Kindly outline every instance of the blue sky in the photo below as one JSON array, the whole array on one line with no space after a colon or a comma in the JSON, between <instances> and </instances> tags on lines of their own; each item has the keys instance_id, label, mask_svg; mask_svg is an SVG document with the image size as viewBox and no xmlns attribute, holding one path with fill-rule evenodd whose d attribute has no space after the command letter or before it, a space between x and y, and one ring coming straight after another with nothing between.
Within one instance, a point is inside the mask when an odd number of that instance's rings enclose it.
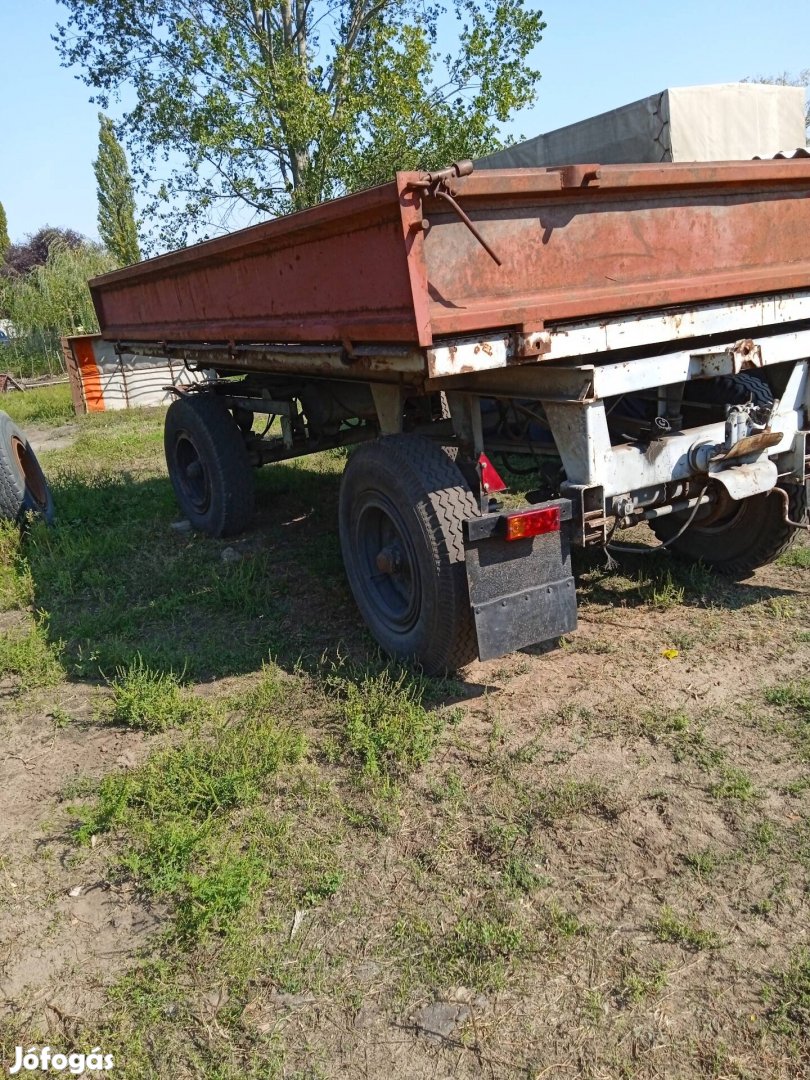
<instances>
[{"instance_id":1,"label":"blue sky","mask_svg":"<svg viewBox=\"0 0 810 1080\"><path fill-rule=\"evenodd\" d=\"M748 75L773 75L810 68L810 0L683 0L678 4L595 0L549 0L541 5L547 27L535 61L543 74L536 105L515 120L512 131L528 137L629 102L667 87L736 81ZM97 237L95 187L91 163L97 151L97 108L88 101L89 91L67 71L61 68L50 36L61 11L54 0L0 0L0 199L6 209L11 237L15 240L45 224L70 227Z\"/></svg>"}]
</instances>

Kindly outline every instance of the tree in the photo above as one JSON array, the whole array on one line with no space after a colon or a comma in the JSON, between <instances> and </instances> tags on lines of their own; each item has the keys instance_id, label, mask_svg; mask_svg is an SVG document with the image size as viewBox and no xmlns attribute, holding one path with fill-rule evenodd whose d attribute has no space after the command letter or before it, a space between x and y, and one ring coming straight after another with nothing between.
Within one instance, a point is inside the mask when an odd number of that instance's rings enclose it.
<instances>
[{"instance_id":1,"label":"tree","mask_svg":"<svg viewBox=\"0 0 810 1080\"><path fill-rule=\"evenodd\" d=\"M439 0L93 0L61 0L69 15L54 37L64 66L74 65L102 108L128 88L136 101L120 122L138 183L149 199L145 215L157 221L157 241L173 245L212 225L222 227L236 207L262 217L284 213L391 178L397 168L438 167L462 157L474 157L499 148L498 127L534 99L539 73L526 61L544 29L540 11L527 8L533 0L454 0L452 13L445 12ZM439 31L450 30L449 14L455 18L453 43L442 58L438 50Z\"/></svg>"},{"instance_id":2,"label":"tree","mask_svg":"<svg viewBox=\"0 0 810 1080\"><path fill-rule=\"evenodd\" d=\"M4 263L6 254L10 246L10 241L7 224L7 215L1 202L0 205L0 263Z\"/></svg>"},{"instance_id":3,"label":"tree","mask_svg":"<svg viewBox=\"0 0 810 1080\"><path fill-rule=\"evenodd\" d=\"M11 277L28 274L33 268L46 265L51 248L55 245L71 250L75 250L87 244L87 239L74 230L57 228L46 225L33 234L29 234L23 242L9 245L6 251L5 263L0 269L0 275Z\"/></svg>"},{"instance_id":4,"label":"tree","mask_svg":"<svg viewBox=\"0 0 810 1080\"><path fill-rule=\"evenodd\" d=\"M97 185L99 234L106 247L122 266L139 261L141 257L135 218L135 201L132 180L123 148L117 138L112 120L99 112L99 154L93 164Z\"/></svg>"}]
</instances>

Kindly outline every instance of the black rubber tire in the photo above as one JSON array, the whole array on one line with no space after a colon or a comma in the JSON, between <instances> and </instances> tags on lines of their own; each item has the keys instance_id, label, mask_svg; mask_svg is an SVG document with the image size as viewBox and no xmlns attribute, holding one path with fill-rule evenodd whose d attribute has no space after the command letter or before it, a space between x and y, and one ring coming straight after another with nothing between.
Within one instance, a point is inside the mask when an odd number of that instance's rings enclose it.
<instances>
[{"instance_id":1,"label":"black rubber tire","mask_svg":"<svg viewBox=\"0 0 810 1080\"><path fill-rule=\"evenodd\" d=\"M742 580L751 576L756 569L775 560L793 545L799 530L784 521L783 500L777 493L766 492L732 503L728 514L702 528L698 521L671 545L671 549L677 556L691 562L700 562L735 580ZM807 521L807 507L804 485L786 485L782 486L789 496L789 517L796 522ZM659 540L666 541L683 525L683 515L672 515L650 523Z\"/></svg>"},{"instance_id":2,"label":"black rubber tire","mask_svg":"<svg viewBox=\"0 0 810 1080\"><path fill-rule=\"evenodd\" d=\"M182 511L194 527L213 537L231 536L239 533L249 526L255 509L255 488L253 471L239 427L223 403L213 396L193 395L176 399L167 410L164 432L164 447L168 470L175 494Z\"/></svg>"},{"instance_id":3,"label":"black rubber tire","mask_svg":"<svg viewBox=\"0 0 810 1080\"><path fill-rule=\"evenodd\" d=\"M50 525L54 519L54 507L52 493L36 456L26 436L13 422L6 412L0 412L0 517L22 523L29 514L37 515Z\"/></svg>"},{"instance_id":4,"label":"black rubber tire","mask_svg":"<svg viewBox=\"0 0 810 1080\"><path fill-rule=\"evenodd\" d=\"M477 657L477 645L467 586L462 529L463 520L479 515L478 505L460 470L439 445L416 435L391 435L360 445L349 458L341 482L339 516L341 548L348 581L359 609L374 638L391 657L418 664L426 674L437 674L457 669ZM377 554L394 550L398 556L392 564L401 568L383 574L376 562Z\"/></svg>"},{"instance_id":5,"label":"black rubber tire","mask_svg":"<svg viewBox=\"0 0 810 1080\"><path fill-rule=\"evenodd\" d=\"M756 406L770 407L774 401L774 395L764 376L754 372L745 372L732 376L719 376L714 378L688 381L684 390L684 401L690 402L725 405L740 405L751 402Z\"/></svg>"},{"instance_id":6,"label":"black rubber tire","mask_svg":"<svg viewBox=\"0 0 810 1080\"><path fill-rule=\"evenodd\" d=\"M671 547L673 553L687 561L700 562L733 579L740 580L750 577L756 569L776 559L792 545L799 530L784 522L782 497L769 493L763 493L729 505L729 510L717 520L701 526L699 518ZM749 403L768 408L774 404L773 393L763 374L751 371L732 376L719 376L712 379L689 381L685 391L685 401L722 405L739 405ZM785 485L790 501L790 518L796 521L805 520L807 510L803 486ZM659 540L668 541L684 524L684 515L674 515L660 519L651 525Z\"/></svg>"}]
</instances>

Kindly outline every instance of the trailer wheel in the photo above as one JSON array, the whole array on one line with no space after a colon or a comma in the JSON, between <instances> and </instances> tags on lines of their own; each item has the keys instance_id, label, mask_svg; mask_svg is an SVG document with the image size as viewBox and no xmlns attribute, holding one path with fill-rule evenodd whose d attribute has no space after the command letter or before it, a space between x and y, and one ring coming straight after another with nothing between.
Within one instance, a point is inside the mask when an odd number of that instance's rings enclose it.
<instances>
[{"instance_id":1,"label":"trailer wheel","mask_svg":"<svg viewBox=\"0 0 810 1080\"><path fill-rule=\"evenodd\" d=\"M437 444L415 435L391 435L360 445L349 458L341 483L339 516L341 548L348 581L358 606L373 636L387 653L396 658L418 663L428 675L453 670L476 658L477 648L467 586L462 529L464 519L478 515L478 506L458 467Z\"/></svg>"},{"instance_id":2,"label":"trailer wheel","mask_svg":"<svg viewBox=\"0 0 810 1080\"><path fill-rule=\"evenodd\" d=\"M48 525L54 521L54 508L52 494L39 462L27 438L6 413L0 411L0 517L21 523L28 513L40 516Z\"/></svg>"},{"instance_id":3,"label":"trailer wheel","mask_svg":"<svg viewBox=\"0 0 810 1080\"><path fill-rule=\"evenodd\" d=\"M673 553L690 562L700 562L735 580L741 580L751 576L756 569L773 561L791 547L799 530L784 520L783 501L778 495L766 492L739 501L731 500L702 525L699 518L671 547ZM807 521L807 504L804 485L786 484L782 487L788 493L790 519L798 522ZM683 524L683 515L672 515L653 521L651 525L658 539L665 541L672 537Z\"/></svg>"},{"instance_id":4,"label":"trailer wheel","mask_svg":"<svg viewBox=\"0 0 810 1080\"><path fill-rule=\"evenodd\" d=\"M178 398L170 406L165 419L164 445L168 471L177 500L182 510L193 526L211 536L230 536L244 530L250 523L254 512L255 494L253 473L239 426L222 402L211 396L198 395Z\"/></svg>"},{"instance_id":5,"label":"trailer wheel","mask_svg":"<svg viewBox=\"0 0 810 1080\"><path fill-rule=\"evenodd\" d=\"M718 376L710 379L692 380L687 383L684 392L684 402L724 405L742 405L750 402L755 406L768 407L774 404L774 395L763 374L752 371L726 376Z\"/></svg>"}]
</instances>

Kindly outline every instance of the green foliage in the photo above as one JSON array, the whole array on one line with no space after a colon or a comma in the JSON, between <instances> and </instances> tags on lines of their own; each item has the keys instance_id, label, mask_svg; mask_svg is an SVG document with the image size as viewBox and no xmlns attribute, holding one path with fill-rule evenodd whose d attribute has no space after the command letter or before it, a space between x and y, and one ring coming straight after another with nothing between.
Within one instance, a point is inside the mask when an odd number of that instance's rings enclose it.
<instances>
[{"instance_id":1,"label":"green foliage","mask_svg":"<svg viewBox=\"0 0 810 1080\"><path fill-rule=\"evenodd\" d=\"M497 906L459 917L447 930L440 928L419 917L400 917L394 928L394 937L404 949L409 961L414 961L419 975L425 982L443 987L458 985L484 990L503 987L509 968L532 953L532 939L506 910Z\"/></svg>"},{"instance_id":2,"label":"green foliage","mask_svg":"<svg viewBox=\"0 0 810 1080\"><path fill-rule=\"evenodd\" d=\"M723 799L737 800L745 802L753 799L758 794L749 776L741 769L729 766L721 767L717 780L709 788L710 793L716 798Z\"/></svg>"},{"instance_id":3,"label":"green foliage","mask_svg":"<svg viewBox=\"0 0 810 1080\"><path fill-rule=\"evenodd\" d=\"M110 709L110 720L115 723L152 732L161 731L178 725L201 715L203 703L187 691L183 691L176 676L171 672L162 672L150 669L139 655L127 667L119 669L111 684L113 693Z\"/></svg>"},{"instance_id":4,"label":"green foliage","mask_svg":"<svg viewBox=\"0 0 810 1080\"><path fill-rule=\"evenodd\" d=\"M793 952L787 969L775 973L773 982L766 985L764 995L770 1006L768 1013L768 1019L771 1026L777 1033L790 1036L805 1034L810 1026L810 952L804 947Z\"/></svg>"},{"instance_id":5,"label":"green foliage","mask_svg":"<svg viewBox=\"0 0 810 1080\"><path fill-rule=\"evenodd\" d=\"M304 738L267 720L240 719L238 723L218 725L204 740L197 735L181 746L153 754L140 769L106 776L101 783L96 804L87 811L77 836L84 843L97 834L120 829L127 833L130 842L121 859L122 868L153 894L169 898L175 903L177 937L190 941L214 932L227 933L239 912L255 899L272 871L271 858L285 832L286 824L270 822L253 809L281 767L299 761L305 750ZM229 824L232 813L246 813L239 836L234 836Z\"/></svg>"},{"instance_id":6,"label":"green foliage","mask_svg":"<svg viewBox=\"0 0 810 1080\"><path fill-rule=\"evenodd\" d=\"M4 349L3 364L5 369L25 375L38 374L62 367L59 339L62 335L96 332L98 326L87 283L88 279L113 268L114 264L109 254L96 245L85 243L78 247L70 247L54 241L50 246L45 264L36 266L27 273L8 277L0 282L3 306L15 328L15 336Z\"/></svg>"},{"instance_id":7,"label":"green foliage","mask_svg":"<svg viewBox=\"0 0 810 1080\"><path fill-rule=\"evenodd\" d=\"M350 682L346 685L342 711L345 741L361 772L369 777L388 779L410 772L429 758L444 725L440 716L425 709L421 704L418 688L408 683L404 673L394 678L387 670L380 675L366 676L359 682Z\"/></svg>"},{"instance_id":8,"label":"green foliage","mask_svg":"<svg viewBox=\"0 0 810 1080\"><path fill-rule=\"evenodd\" d=\"M93 165L97 186L99 234L107 249L121 265L127 265L141 260L135 216L135 203L132 180L123 148L116 136L112 120L99 112L99 154Z\"/></svg>"},{"instance_id":9,"label":"green foliage","mask_svg":"<svg viewBox=\"0 0 810 1080\"><path fill-rule=\"evenodd\" d=\"M16 424L24 427L30 423L57 423L75 419L75 411L69 385L63 383L30 389L23 393L10 393L3 398L3 408Z\"/></svg>"},{"instance_id":10,"label":"green foliage","mask_svg":"<svg viewBox=\"0 0 810 1080\"><path fill-rule=\"evenodd\" d=\"M8 230L7 215L2 203L0 203L0 263L4 261L6 252L10 246L10 240Z\"/></svg>"},{"instance_id":11,"label":"green foliage","mask_svg":"<svg viewBox=\"0 0 810 1080\"><path fill-rule=\"evenodd\" d=\"M0 678L10 675L16 677L22 689L53 686L59 683L65 675L60 659L62 648L60 643L53 644L49 641L45 625L32 624L28 630L23 632L8 632L0 635Z\"/></svg>"},{"instance_id":12,"label":"green foliage","mask_svg":"<svg viewBox=\"0 0 810 1080\"><path fill-rule=\"evenodd\" d=\"M619 1002L624 1006L636 1005L651 996L660 992L667 984L667 973L660 965L653 965L649 967L629 967L624 970L618 992Z\"/></svg>"},{"instance_id":13,"label":"green foliage","mask_svg":"<svg viewBox=\"0 0 810 1080\"><path fill-rule=\"evenodd\" d=\"M235 205L262 215L276 215L392 178L395 170L438 166L498 149L497 127L534 100L538 73L527 61L544 28L540 11L528 10L526 0L454 0L452 12L457 37L451 53L440 57L435 44L443 7L406 0L396 5L355 0L290 4L280 0L259 4L243 0L206 0L191 7L183 0L59 0L68 10L67 22L57 28L57 45L63 64L74 67L103 107L123 91L136 102L121 121L137 180L150 197L145 216L163 218L157 241L175 245L213 225L220 226Z\"/></svg>"},{"instance_id":14,"label":"green foliage","mask_svg":"<svg viewBox=\"0 0 810 1080\"><path fill-rule=\"evenodd\" d=\"M694 920L686 920L679 918L671 908L664 906L656 922L654 928L659 940L678 944L692 950L701 950L719 947L720 941L716 933L702 929Z\"/></svg>"},{"instance_id":15,"label":"green foliage","mask_svg":"<svg viewBox=\"0 0 810 1080\"><path fill-rule=\"evenodd\" d=\"M810 680L803 679L773 687L766 691L765 697L768 702L795 713L803 717L810 717Z\"/></svg>"}]
</instances>

